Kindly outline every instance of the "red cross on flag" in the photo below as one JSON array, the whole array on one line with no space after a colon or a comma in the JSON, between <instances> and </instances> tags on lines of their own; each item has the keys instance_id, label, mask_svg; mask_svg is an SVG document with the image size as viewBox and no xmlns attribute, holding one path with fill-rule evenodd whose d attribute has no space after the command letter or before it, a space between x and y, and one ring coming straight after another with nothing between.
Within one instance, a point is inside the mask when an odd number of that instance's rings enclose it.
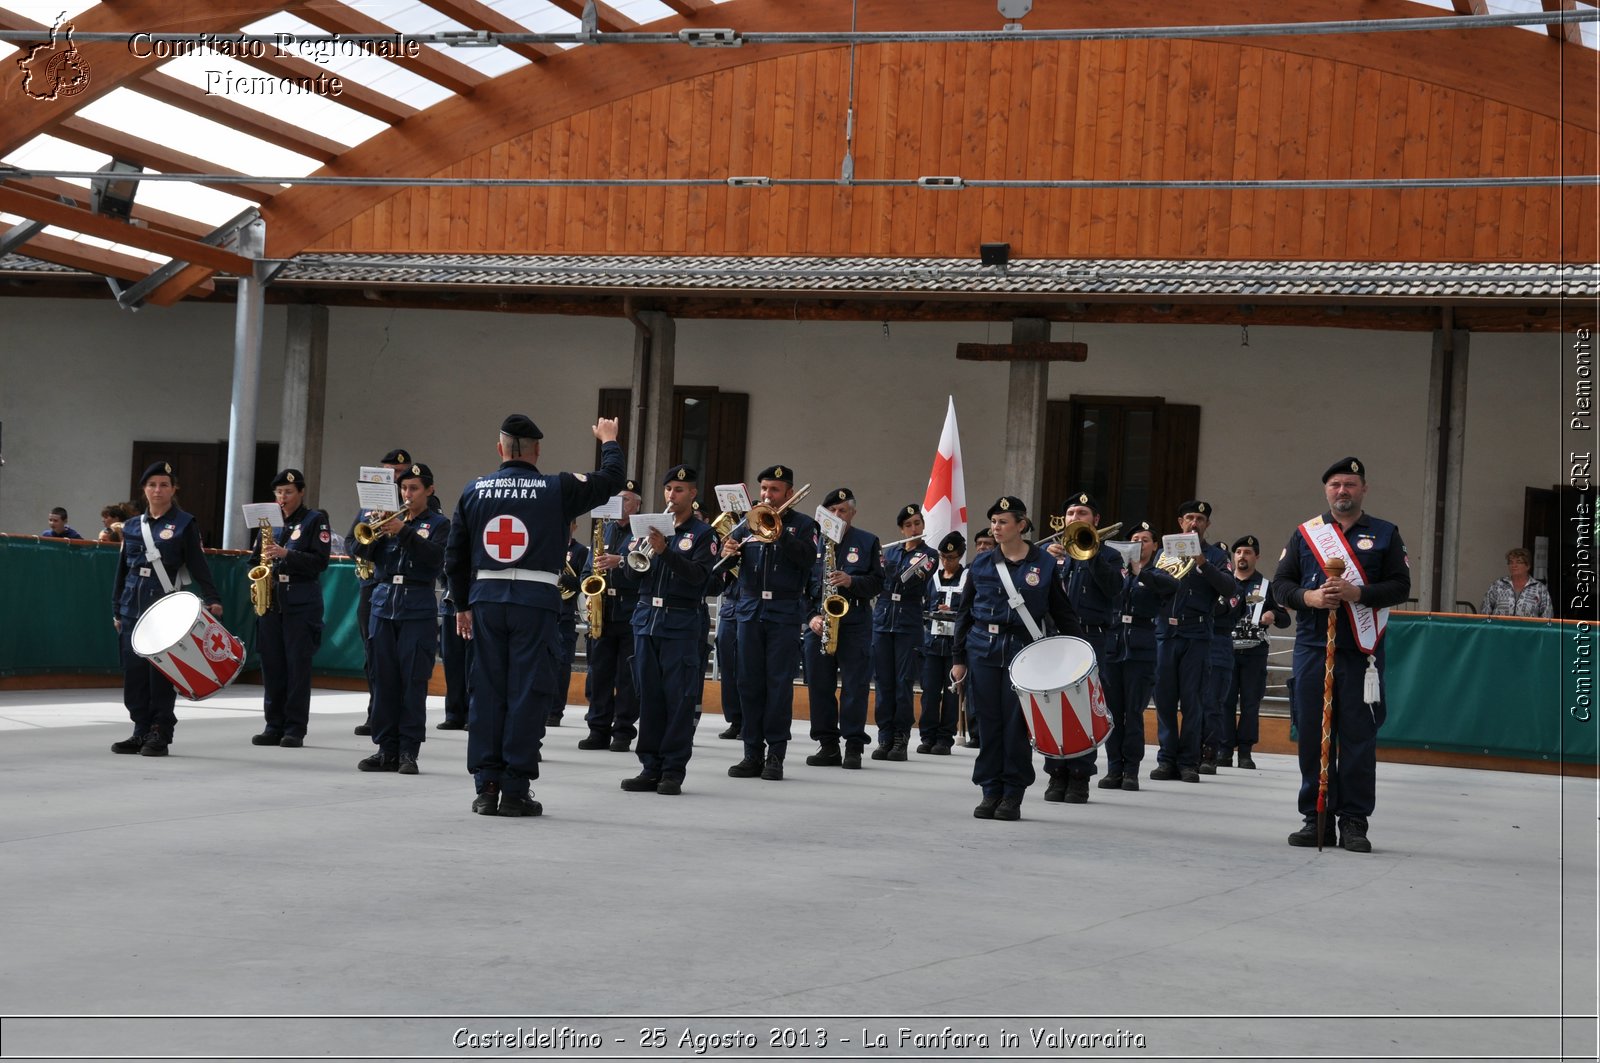
<instances>
[{"instance_id":1,"label":"red cross on flag","mask_svg":"<svg viewBox=\"0 0 1600 1063\"><path fill-rule=\"evenodd\" d=\"M490 521L483 533L484 548L489 558L496 561L508 563L516 562L526 552L528 541L527 528L516 516L500 515Z\"/></svg>"},{"instance_id":2,"label":"red cross on flag","mask_svg":"<svg viewBox=\"0 0 1600 1063\"><path fill-rule=\"evenodd\" d=\"M951 397L923 504L925 524L925 542L935 547L952 530L959 530L965 536L968 517L964 485L964 475L954 401Z\"/></svg>"}]
</instances>

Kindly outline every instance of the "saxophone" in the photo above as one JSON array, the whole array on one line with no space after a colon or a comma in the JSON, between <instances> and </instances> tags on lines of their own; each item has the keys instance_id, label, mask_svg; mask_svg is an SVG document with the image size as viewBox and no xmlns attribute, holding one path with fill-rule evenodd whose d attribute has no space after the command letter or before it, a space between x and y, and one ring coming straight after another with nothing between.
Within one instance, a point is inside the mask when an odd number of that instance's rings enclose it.
<instances>
[{"instance_id":1,"label":"saxophone","mask_svg":"<svg viewBox=\"0 0 1600 1063\"><path fill-rule=\"evenodd\" d=\"M580 586L580 591L585 597L586 619L591 639L602 637L604 600L607 584L605 577L596 569L590 576L585 578ZM591 566L595 565L604 548L604 522L596 519L593 523L593 538L591 554Z\"/></svg>"},{"instance_id":2,"label":"saxophone","mask_svg":"<svg viewBox=\"0 0 1600 1063\"><path fill-rule=\"evenodd\" d=\"M257 616L264 616L272 607L272 584L273 566L263 561L249 570L248 575L252 605ZM263 519L259 524L260 530L259 544L263 549L271 530L271 523Z\"/></svg>"},{"instance_id":3,"label":"saxophone","mask_svg":"<svg viewBox=\"0 0 1600 1063\"><path fill-rule=\"evenodd\" d=\"M822 652L832 657L837 651L842 619L849 611L851 604L828 583L830 577L836 569L836 546L832 539L827 539L824 553L822 577L822 587L825 592L821 602L823 622Z\"/></svg>"}]
</instances>

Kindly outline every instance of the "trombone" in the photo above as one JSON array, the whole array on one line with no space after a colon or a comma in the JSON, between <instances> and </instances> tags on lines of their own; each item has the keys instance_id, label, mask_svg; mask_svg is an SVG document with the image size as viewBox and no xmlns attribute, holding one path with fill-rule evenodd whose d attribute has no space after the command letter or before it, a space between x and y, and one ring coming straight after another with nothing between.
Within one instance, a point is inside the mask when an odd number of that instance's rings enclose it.
<instances>
[{"instance_id":1,"label":"trombone","mask_svg":"<svg viewBox=\"0 0 1600 1063\"><path fill-rule=\"evenodd\" d=\"M1102 543L1118 533L1123 525L1119 522L1097 530L1090 522L1080 520L1065 524L1058 531L1067 552L1073 559L1081 562L1089 560L1097 554Z\"/></svg>"},{"instance_id":2,"label":"trombone","mask_svg":"<svg viewBox=\"0 0 1600 1063\"><path fill-rule=\"evenodd\" d=\"M781 506L775 507L765 502L758 503L751 507L741 524L749 527L749 533L740 545L752 538L767 544L775 543L782 532L782 516L809 492L811 484L804 485ZM738 564L739 553L720 558L713 568L713 575L720 574ZM737 525L732 530L737 531Z\"/></svg>"}]
</instances>

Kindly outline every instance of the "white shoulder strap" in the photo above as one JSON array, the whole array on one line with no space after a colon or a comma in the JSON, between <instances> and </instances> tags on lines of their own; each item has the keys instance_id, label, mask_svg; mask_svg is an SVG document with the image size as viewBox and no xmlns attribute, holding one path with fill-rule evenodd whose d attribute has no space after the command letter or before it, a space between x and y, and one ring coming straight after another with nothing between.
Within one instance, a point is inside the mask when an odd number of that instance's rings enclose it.
<instances>
[{"instance_id":1,"label":"white shoulder strap","mask_svg":"<svg viewBox=\"0 0 1600 1063\"><path fill-rule=\"evenodd\" d=\"M1009 605L1021 618L1030 635L1030 640L1039 640L1042 636L1042 632L1038 624L1026 607L1026 602L1016 588L1004 557L997 560L996 567L999 577L1007 592Z\"/></svg>"},{"instance_id":2,"label":"white shoulder strap","mask_svg":"<svg viewBox=\"0 0 1600 1063\"><path fill-rule=\"evenodd\" d=\"M140 528L146 549L146 562L154 571L163 589L163 594L172 594L174 586L166 571L151 531L148 515L140 518Z\"/></svg>"}]
</instances>

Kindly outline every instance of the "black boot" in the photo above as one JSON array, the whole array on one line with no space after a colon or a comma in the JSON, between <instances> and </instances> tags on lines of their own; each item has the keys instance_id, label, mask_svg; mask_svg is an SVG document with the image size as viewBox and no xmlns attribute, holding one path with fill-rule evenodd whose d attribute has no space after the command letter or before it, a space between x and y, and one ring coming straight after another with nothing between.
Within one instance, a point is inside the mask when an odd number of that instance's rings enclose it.
<instances>
[{"instance_id":1,"label":"black boot","mask_svg":"<svg viewBox=\"0 0 1600 1063\"><path fill-rule=\"evenodd\" d=\"M769 781L779 781L783 779L783 755L769 752L765 760L765 764L760 773L760 778Z\"/></svg>"},{"instance_id":2,"label":"black boot","mask_svg":"<svg viewBox=\"0 0 1600 1063\"><path fill-rule=\"evenodd\" d=\"M717 735L718 739L731 740L737 740L741 738L741 729L739 724L731 724Z\"/></svg>"},{"instance_id":3,"label":"black boot","mask_svg":"<svg viewBox=\"0 0 1600 1063\"><path fill-rule=\"evenodd\" d=\"M112 744L110 748L113 753L122 754L132 754L136 755L141 752L145 739L143 734L137 734L128 738Z\"/></svg>"},{"instance_id":4,"label":"black boot","mask_svg":"<svg viewBox=\"0 0 1600 1063\"><path fill-rule=\"evenodd\" d=\"M158 756L168 756L168 742L157 729L153 729L145 735L143 744L140 750L141 755L149 757Z\"/></svg>"},{"instance_id":5,"label":"black boot","mask_svg":"<svg viewBox=\"0 0 1600 1063\"><path fill-rule=\"evenodd\" d=\"M890 751L892 747L892 742L880 741L875 747L870 755L870 759L877 761L881 761L890 759Z\"/></svg>"},{"instance_id":6,"label":"black boot","mask_svg":"<svg viewBox=\"0 0 1600 1063\"><path fill-rule=\"evenodd\" d=\"M763 758L761 754L747 751L743 759L738 763L728 768L727 772L730 777L741 778L751 778L759 776L763 769Z\"/></svg>"},{"instance_id":7,"label":"black boot","mask_svg":"<svg viewBox=\"0 0 1600 1063\"><path fill-rule=\"evenodd\" d=\"M836 741L831 742L825 741L820 744L818 751L806 758L806 765L811 766L840 766L843 760L839 745Z\"/></svg>"},{"instance_id":8,"label":"black boot","mask_svg":"<svg viewBox=\"0 0 1600 1063\"><path fill-rule=\"evenodd\" d=\"M1097 784L1097 788L1108 789L1117 789L1121 788L1124 777L1121 773L1108 773L1099 780Z\"/></svg>"},{"instance_id":9,"label":"black boot","mask_svg":"<svg viewBox=\"0 0 1600 1063\"><path fill-rule=\"evenodd\" d=\"M1049 776L1049 780L1043 799L1048 802L1062 802L1066 801L1067 785L1066 776L1058 775Z\"/></svg>"},{"instance_id":10,"label":"black boot","mask_svg":"<svg viewBox=\"0 0 1600 1063\"><path fill-rule=\"evenodd\" d=\"M908 735L896 735L887 755L887 760L905 762L908 758Z\"/></svg>"},{"instance_id":11,"label":"black boot","mask_svg":"<svg viewBox=\"0 0 1600 1063\"><path fill-rule=\"evenodd\" d=\"M1315 818L1305 821L1300 829L1288 835L1288 844L1295 847L1314 847L1318 845ZM1331 819L1326 823L1323 835L1323 845L1330 848L1337 846L1335 826Z\"/></svg>"},{"instance_id":12,"label":"black boot","mask_svg":"<svg viewBox=\"0 0 1600 1063\"><path fill-rule=\"evenodd\" d=\"M1088 803L1089 797L1088 776L1069 776L1066 780L1066 791L1064 799L1065 803Z\"/></svg>"},{"instance_id":13,"label":"black boot","mask_svg":"<svg viewBox=\"0 0 1600 1063\"><path fill-rule=\"evenodd\" d=\"M935 744L931 739L923 738L917 746L915 751L919 754L927 755L933 753Z\"/></svg>"},{"instance_id":14,"label":"black boot","mask_svg":"<svg viewBox=\"0 0 1600 1063\"><path fill-rule=\"evenodd\" d=\"M999 795L985 795L973 811L974 818L985 819L994 819L997 807L1000 801Z\"/></svg>"},{"instance_id":15,"label":"black boot","mask_svg":"<svg viewBox=\"0 0 1600 1063\"><path fill-rule=\"evenodd\" d=\"M861 769L862 762L863 743L858 740L846 741L844 754L841 766L846 769Z\"/></svg>"},{"instance_id":16,"label":"black boot","mask_svg":"<svg viewBox=\"0 0 1600 1063\"><path fill-rule=\"evenodd\" d=\"M587 737L577 742L577 747L582 750L602 750L609 749L611 742L609 732L591 729Z\"/></svg>"},{"instance_id":17,"label":"black boot","mask_svg":"<svg viewBox=\"0 0 1600 1063\"><path fill-rule=\"evenodd\" d=\"M486 782L476 796L470 809L477 814L491 816L497 815L500 792L499 784L495 782Z\"/></svg>"},{"instance_id":18,"label":"black boot","mask_svg":"<svg viewBox=\"0 0 1600 1063\"><path fill-rule=\"evenodd\" d=\"M641 772L638 776L621 780L620 788L624 791L631 792L652 792L656 791L661 781L660 777Z\"/></svg>"},{"instance_id":19,"label":"black boot","mask_svg":"<svg viewBox=\"0 0 1600 1063\"><path fill-rule=\"evenodd\" d=\"M1256 765L1250 754L1250 747L1246 746L1241 746L1239 750L1238 767L1245 770L1256 770Z\"/></svg>"},{"instance_id":20,"label":"black boot","mask_svg":"<svg viewBox=\"0 0 1600 1063\"><path fill-rule=\"evenodd\" d=\"M379 751L359 761L357 765L358 769L363 772L397 772L399 768L399 761L397 756Z\"/></svg>"},{"instance_id":21,"label":"black boot","mask_svg":"<svg viewBox=\"0 0 1600 1063\"><path fill-rule=\"evenodd\" d=\"M1217 768L1217 753L1213 747L1207 746L1202 748L1201 759L1198 769L1199 774L1208 775L1215 775Z\"/></svg>"}]
</instances>

